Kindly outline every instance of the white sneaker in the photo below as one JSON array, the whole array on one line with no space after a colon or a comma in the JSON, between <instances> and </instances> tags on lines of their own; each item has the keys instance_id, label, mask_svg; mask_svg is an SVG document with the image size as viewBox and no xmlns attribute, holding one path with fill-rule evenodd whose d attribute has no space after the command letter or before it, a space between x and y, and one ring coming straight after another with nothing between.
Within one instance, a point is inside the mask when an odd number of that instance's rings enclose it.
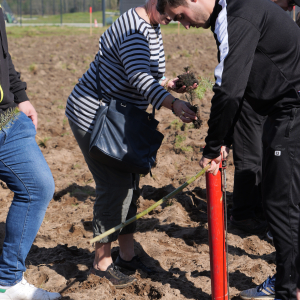
<instances>
[{"instance_id":1,"label":"white sneaker","mask_svg":"<svg viewBox=\"0 0 300 300\"><path fill-rule=\"evenodd\" d=\"M55 293L49 292L39 288L37 288L26 281L24 277L23 277L22 281L17 284L6 290L2 289L0 289L0 300L53 300L60 299L61 297L60 293Z\"/></svg>"}]
</instances>

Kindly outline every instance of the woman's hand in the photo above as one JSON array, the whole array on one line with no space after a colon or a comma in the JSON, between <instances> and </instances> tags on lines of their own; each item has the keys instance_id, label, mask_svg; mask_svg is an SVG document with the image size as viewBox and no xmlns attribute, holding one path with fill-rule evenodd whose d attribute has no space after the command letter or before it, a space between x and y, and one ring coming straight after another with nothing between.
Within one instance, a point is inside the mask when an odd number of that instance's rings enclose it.
<instances>
[{"instance_id":1,"label":"woman's hand","mask_svg":"<svg viewBox=\"0 0 300 300\"><path fill-rule=\"evenodd\" d=\"M180 118L182 122L187 123L189 123L193 121L193 120L197 120L196 114L189 108L191 105L189 103L179 99L178 99L174 102L173 107L173 109L176 115Z\"/></svg>"},{"instance_id":2,"label":"woman's hand","mask_svg":"<svg viewBox=\"0 0 300 300\"><path fill-rule=\"evenodd\" d=\"M198 85L197 83L192 84L194 85L189 87L184 86L180 87L182 88L176 89L176 81L180 80L179 79L178 77L176 78L170 79L167 84L167 88L172 90L173 91L177 93L183 93L187 92L188 88L189 90L194 89L195 89L199 86Z\"/></svg>"}]
</instances>

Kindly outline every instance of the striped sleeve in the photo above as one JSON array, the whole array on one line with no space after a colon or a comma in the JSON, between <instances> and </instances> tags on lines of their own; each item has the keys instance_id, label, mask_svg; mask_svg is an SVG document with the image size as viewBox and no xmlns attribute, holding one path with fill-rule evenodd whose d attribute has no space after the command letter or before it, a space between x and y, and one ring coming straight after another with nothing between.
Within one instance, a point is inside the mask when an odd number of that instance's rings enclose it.
<instances>
[{"instance_id":1,"label":"striped sleeve","mask_svg":"<svg viewBox=\"0 0 300 300\"><path fill-rule=\"evenodd\" d=\"M119 55L123 65L130 84L150 103L157 109L159 109L163 101L169 94L158 82L151 74L150 63L150 57L151 55L148 42L145 36L138 33L134 33L129 36L124 40L120 46L119 51Z\"/></svg>"}]
</instances>

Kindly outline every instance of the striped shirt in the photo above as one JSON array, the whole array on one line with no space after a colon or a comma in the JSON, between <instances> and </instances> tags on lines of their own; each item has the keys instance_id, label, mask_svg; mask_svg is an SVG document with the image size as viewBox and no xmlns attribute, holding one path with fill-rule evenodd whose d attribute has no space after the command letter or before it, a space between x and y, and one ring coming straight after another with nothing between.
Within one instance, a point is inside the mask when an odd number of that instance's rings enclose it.
<instances>
[{"instance_id":1,"label":"striped shirt","mask_svg":"<svg viewBox=\"0 0 300 300\"><path fill-rule=\"evenodd\" d=\"M78 126L85 131L91 132L99 105L97 93L96 74L97 65L99 62L99 68L101 88L104 102L108 102L112 99L127 101L135 105L142 110L146 110L150 102L157 109L159 109L163 101L169 94L158 82L164 75L165 71L165 58L162 38L161 34L160 25L153 26L140 17L133 8L122 15L104 32L99 41L99 50L89 68L76 85L73 90L68 99L66 109L66 116Z\"/></svg>"}]
</instances>

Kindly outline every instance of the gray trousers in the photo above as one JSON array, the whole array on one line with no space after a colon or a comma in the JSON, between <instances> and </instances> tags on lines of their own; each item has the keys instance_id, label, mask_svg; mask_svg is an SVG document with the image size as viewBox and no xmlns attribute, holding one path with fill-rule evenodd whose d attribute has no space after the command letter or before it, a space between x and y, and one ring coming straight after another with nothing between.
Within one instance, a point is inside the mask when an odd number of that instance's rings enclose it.
<instances>
[{"instance_id":1,"label":"gray trousers","mask_svg":"<svg viewBox=\"0 0 300 300\"><path fill-rule=\"evenodd\" d=\"M136 202L140 195L140 191L138 187L139 174L125 173L101 164L89 156L89 145L91 134L83 130L70 120L69 121L70 127L82 152L89 169L92 174L96 184L96 200L94 205L93 222L93 227L94 237L99 235L136 215L137 209ZM122 229L121 232L118 231L100 240L100 243L107 243L117 240L119 234L127 234L134 233L136 228L136 222L133 222ZM134 189L134 178L136 182L137 189Z\"/></svg>"}]
</instances>

